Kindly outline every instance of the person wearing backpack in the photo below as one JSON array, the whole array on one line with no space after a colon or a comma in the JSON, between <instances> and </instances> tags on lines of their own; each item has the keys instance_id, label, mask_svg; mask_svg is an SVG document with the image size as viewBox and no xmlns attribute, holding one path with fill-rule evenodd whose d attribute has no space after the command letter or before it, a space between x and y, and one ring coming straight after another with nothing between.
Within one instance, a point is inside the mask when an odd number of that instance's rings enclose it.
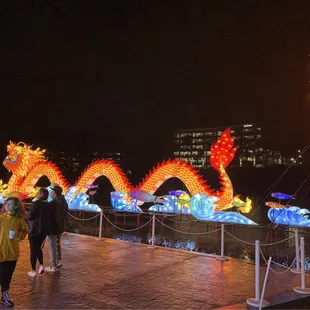
<instances>
[{"instance_id":1,"label":"person wearing backpack","mask_svg":"<svg viewBox=\"0 0 310 310\"><path fill-rule=\"evenodd\" d=\"M38 271L39 275L44 272L43 257L42 246L46 237L50 230L49 216L47 208L48 208L48 204L47 200L49 194L47 189L41 188L38 192L36 198L37 199L32 205L29 211L28 216L28 237L30 245L30 259L32 270L27 274L31 277L36 277L36 263L38 259L40 265Z\"/></svg>"}]
</instances>

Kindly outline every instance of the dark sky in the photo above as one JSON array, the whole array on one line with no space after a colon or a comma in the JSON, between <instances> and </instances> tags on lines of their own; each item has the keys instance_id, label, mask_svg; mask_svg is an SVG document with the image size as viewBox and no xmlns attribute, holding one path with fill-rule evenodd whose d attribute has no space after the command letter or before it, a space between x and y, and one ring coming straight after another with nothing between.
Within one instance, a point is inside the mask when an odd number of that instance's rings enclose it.
<instances>
[{"instance_id":1,"label":"dark sky","mask_svg":"<svg viewBox=\"0 0 310 310\"><path fill-rule=\"evenodd\" d=\"M104 144L116 148L130 145L136 147L147 145L155 150L168 144L171 129L225 125L261 121L283 122L298 137L306 140L310 135L309 113L310 103L307 99L309 91L307 68L310 58L310 2L306 0L278 1L224 1L220 0L186 1L125 1L121 0L91 1L66 0L12 1L2 0L0 4L0 61L2 128L1 145L6 145L9 138L48 145L61 135L59 143L79 147L85 139L93 145Z\"/></svg>"}]
</instances>

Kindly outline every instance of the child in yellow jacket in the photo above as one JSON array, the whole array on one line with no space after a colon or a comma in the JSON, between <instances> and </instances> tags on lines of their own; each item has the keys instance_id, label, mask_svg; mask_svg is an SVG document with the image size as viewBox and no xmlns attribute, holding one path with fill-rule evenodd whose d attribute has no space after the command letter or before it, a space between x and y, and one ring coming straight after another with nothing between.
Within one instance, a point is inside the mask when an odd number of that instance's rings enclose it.
<instances>
[{"instance_id":1,"label":"child in yellow jacket","mask_svg":"<svg viewBox=\"0 0 310 310\"><path fill-rule=\"evenodd\" d=\"M19 255L19 242L25 238L27 234L27 224L25 220L25 211L21 202L18 198L12 197L6 200L3 207L4 213L0 215L0 283L2 291L1 303L8 307L13 307L14 305L10 298L8 293L12 276L14 272Z\"/></svg>"}]
</instances>

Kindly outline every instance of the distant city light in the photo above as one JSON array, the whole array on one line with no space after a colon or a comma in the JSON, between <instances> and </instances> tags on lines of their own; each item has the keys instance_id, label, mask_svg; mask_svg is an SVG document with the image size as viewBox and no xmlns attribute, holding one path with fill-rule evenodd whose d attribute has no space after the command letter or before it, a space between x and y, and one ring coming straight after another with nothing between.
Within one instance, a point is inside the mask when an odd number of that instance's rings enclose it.
<instances>
[{"instance_id":1,"label":"distant city light","mask_svg":"<svg viewBox=\"0 0 310 310\"><path fill-rule=\"evenodd\" d=\"M281 151L271 145L262 148L262 142L268 141L268 133L269 132L276 137L280 129L283 138L283 130L276 127L267 125L247 123L245 124L234 126L231 132L240 145L238 152L240 156L239 160L232 163L233 166L238 167L243 167L250 166L260 168L277 165L290 165L295 160L296 160L301 151L296 149L295 152L299 152L294 156L294 160L291 160L289 156L285 156ZM204 169L211 166L207 151L216 140L218 136L222 133L222 127L216 127L212 128L197 128L181 130L176 130L174 133L174 149L172 154L175 159L182 160L191 164L198 169ZM302 159L298 158L298 162ZM268 131L264 130L265 127Z\"/></svg>"}]
</instances>

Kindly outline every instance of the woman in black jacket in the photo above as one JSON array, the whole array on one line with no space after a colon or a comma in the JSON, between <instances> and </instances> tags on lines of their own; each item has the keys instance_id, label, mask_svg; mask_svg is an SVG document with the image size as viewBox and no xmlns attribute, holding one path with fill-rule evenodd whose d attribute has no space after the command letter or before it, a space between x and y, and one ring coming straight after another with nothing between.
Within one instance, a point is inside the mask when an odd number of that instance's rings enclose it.
<instances>
[{"instance_id":1,"label":"woman in black jacket","mask_svg":"<svg viewBox=\"0 0 310 310\"><path fill-rule=\"evenodd\" d=\"M47 189L41 188L38 192L36 198L37 199L32 205L29 211L28 216L28 235L30 246L30 258L32 270L27 274L31 277L36 277L36 262L38 259L40 266L38 272L41 275L44 271L42 246L47 234L49 233L50 227L48 212L48 204L47 200L49 194Z\"/></svg>"}]
</instances>

